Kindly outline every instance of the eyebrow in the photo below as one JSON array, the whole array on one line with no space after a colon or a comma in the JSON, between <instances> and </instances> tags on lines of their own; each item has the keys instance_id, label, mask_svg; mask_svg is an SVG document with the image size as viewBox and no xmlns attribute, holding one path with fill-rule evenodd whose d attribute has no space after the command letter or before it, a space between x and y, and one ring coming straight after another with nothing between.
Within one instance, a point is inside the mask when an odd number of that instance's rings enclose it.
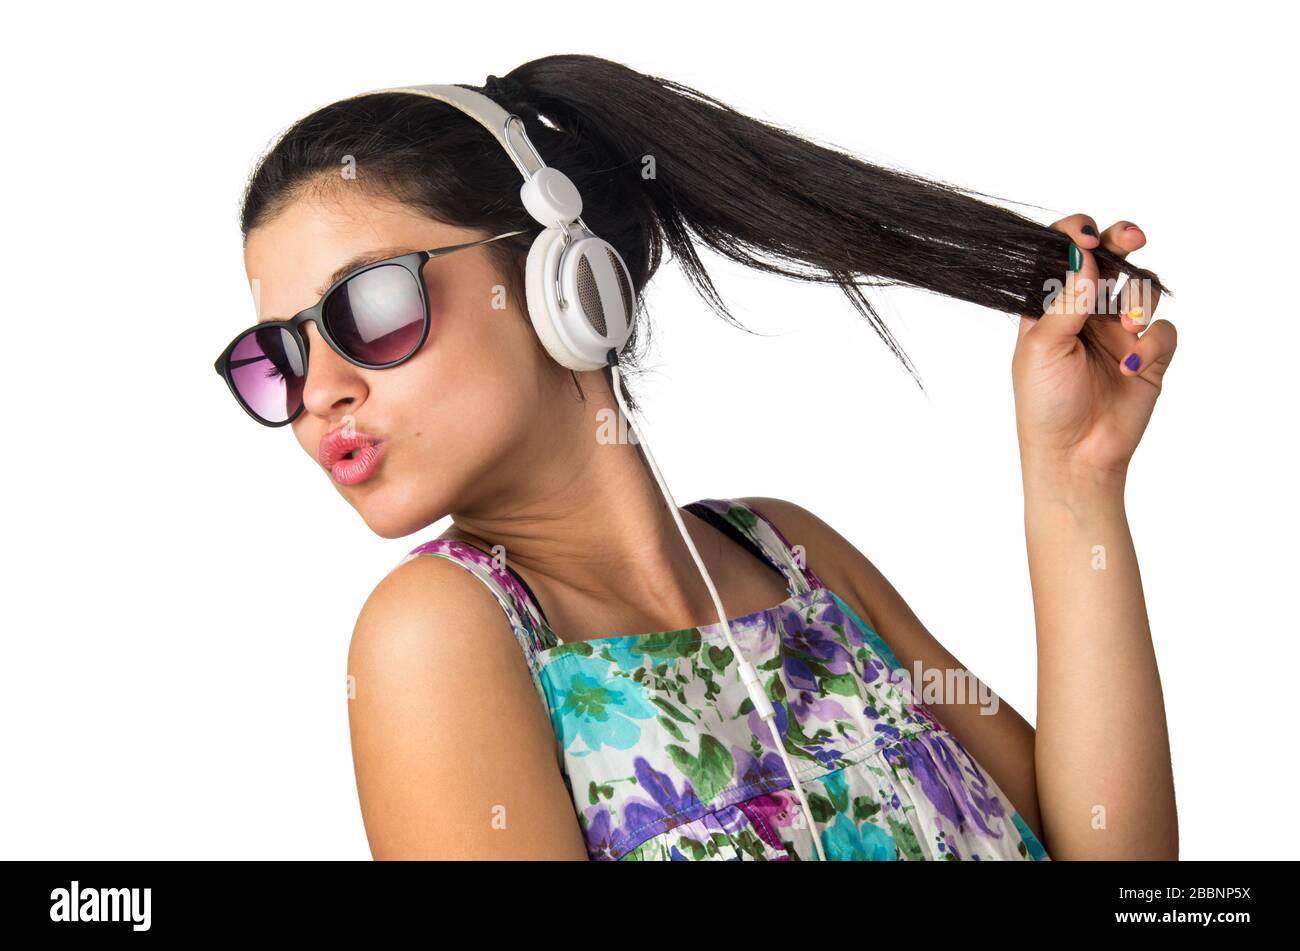
<instances>
[{"instance_id":1,"label":"eyebrow","mask_svg":"<svg viewBox=\"0 0 1300 951\"><path fill-rule=\"evenodd\" d=\"M336 269L333 273L316 292L318 299L331 287L350 272L371 263L404 254L409 253L409 249L397 247L389 247L368 251L357 255ZM286 320L290 318L263 317L258 323L264 323L279 320Z\"/></svg>"}]
</instances>

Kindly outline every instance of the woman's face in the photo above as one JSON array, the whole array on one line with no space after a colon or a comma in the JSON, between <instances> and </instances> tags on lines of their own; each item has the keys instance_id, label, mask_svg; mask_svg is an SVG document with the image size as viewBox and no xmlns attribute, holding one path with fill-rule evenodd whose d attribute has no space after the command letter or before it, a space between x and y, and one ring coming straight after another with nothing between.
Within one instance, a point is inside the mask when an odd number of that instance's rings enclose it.
<instances>
[{"instance_id":1,"label":"woman's face","mask_svg":"<svg viewBox=\"0 0 1300 951\"><path fill-rule=\"evenodd\" d=\"M510 300L503 277L495 270L485 246L430 259L424 272L432 319L426 343L410 361L391 369L367 370L347 362L327 345L314 324L303 325L308 347L308 369L303 396L305 407L291 429L322 478L329 479L377 535L391 539L411 534L450 513L490 503L493 492L504 492L510 477L537 447L564 441L560 428L575 425L573 384L566 371L547 358L527 320L525 302ZM451 245L491 236L434 222L394 202L367 197L358 190L337 197L301 199L249 234L244 255L249 282L256 281L260 320L285 319L316 303L337 269L359 255L375 252L375 258ZM322 436L345 425L380 438L386 444L375 473L354 485L338 484L318 460Z\"/></svg>"}]
</instances>

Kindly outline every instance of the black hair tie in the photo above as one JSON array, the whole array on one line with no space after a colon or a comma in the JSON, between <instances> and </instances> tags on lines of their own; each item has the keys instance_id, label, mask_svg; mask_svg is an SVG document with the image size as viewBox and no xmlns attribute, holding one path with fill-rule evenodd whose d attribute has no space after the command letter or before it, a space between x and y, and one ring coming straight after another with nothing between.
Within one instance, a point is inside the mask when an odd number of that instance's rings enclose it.
<instances>
[{"instance_id":1,"label":"black hair tie","mask_svg":"<svg viewBox=\"0 0 1300 951\"><path fill-rule=\"evenodd\" d=\"M484 94L509 111L511 107L526 102L529 98L528 94L521 84L514 80L507 77L498 77L494 75L489 75L483 87Z\"/></svg>"}]
</instances>

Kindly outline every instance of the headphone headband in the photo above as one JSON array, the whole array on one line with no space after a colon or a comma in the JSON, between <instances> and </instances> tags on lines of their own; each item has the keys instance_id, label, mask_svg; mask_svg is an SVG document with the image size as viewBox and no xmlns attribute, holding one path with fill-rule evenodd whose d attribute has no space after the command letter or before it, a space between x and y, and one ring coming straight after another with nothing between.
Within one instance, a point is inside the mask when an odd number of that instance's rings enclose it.
<instances>
[{"instance_id":1,"label":"headphone headband","mask_svg":"<svg viewBox=\"0 0 1300 951\"><path fill-rule=\"evenodd\" d=\"M453 106L478 122L493 135L515 164L526 182L540 169L547 167L527 136L522 120L483 94L461 85L427 84L377 89L348 98L355 98L384 93L407 93L428 96Z\"/></svg>"},{"instance_id":2,"label":"headphone headband","mask_svg":"<svg viewBox=\"0 0 1300 951\"><path fill-rule=\"evenodd\" d=\"M545 349L562 365L573 370L591 370L606 367L612 352L615 359L631 335L636 300L627 266L613 246L591 233L581 218L583 203L575 184L560 170L548 167L529 139L523 120L480 92L461 85L429 84L376 89L348 99L386 93L405 93L430 97L452 106L482 125L508 154L525 181L520 190L521 201L532 218L546 229L534 239L525 268L528 314Z\"/></svg>"}]
</instances>

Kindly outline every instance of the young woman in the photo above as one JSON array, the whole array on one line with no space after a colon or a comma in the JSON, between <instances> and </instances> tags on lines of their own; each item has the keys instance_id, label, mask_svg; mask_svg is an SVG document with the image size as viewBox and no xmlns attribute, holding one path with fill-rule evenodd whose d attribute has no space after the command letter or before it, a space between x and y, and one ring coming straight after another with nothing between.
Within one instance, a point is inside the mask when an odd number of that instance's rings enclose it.
<instances>
[{"instance_id":1,"label":"young woman","mask_svg":"<svg viewBox=\"0 0 1300 951\"><path fill-rule=\"evenodd\" d=\"M1176 344L1173 325L1150 320L1163 285L1124 258L1146 242L1137 225L1075 215L1045 227L951 187L866 163L739 114L700 92L593 57L568 55L532 61L482 91L522 121L543 159L577 184L589 228L619 251L639 296L669 246L708 302L729 318L696 254L692 237L738 261L803 280L836 282L906 367L907 361L860 290L867 281L921 287L1021 317L1012 366L1039 655L1038 732L1005 703L990 705L977 680L929 633L874 565L831 527L797 503L769 498L708 498L671 512L635 439L608 438L622 380L608 369L572 372L551 359L531 326L522 286L523 257L539 228L519 201L519 171L485 128L446 102L388 91L340 101L298 121L259 162L241 208L246 269L259 288L260 325L236 338L217 363L246 412L267 425L287 425L378 536L399 539L451 515L450 528L410 552L376 587L360 612L349 656L353 756L366 831L375 858L752 859L1024 859L1177 857L1177 823L1162 696L1123 497L1127 465L1148 422ZM677 518L708 569L740 650L756 670L783 749L759 716ZM367 301L405 301L409 334L393 348L368 325ZM313 323L281 323L319 303L333 343ZM635 338L618 365L636 368Z\"/></svg>"}]
</instances>

